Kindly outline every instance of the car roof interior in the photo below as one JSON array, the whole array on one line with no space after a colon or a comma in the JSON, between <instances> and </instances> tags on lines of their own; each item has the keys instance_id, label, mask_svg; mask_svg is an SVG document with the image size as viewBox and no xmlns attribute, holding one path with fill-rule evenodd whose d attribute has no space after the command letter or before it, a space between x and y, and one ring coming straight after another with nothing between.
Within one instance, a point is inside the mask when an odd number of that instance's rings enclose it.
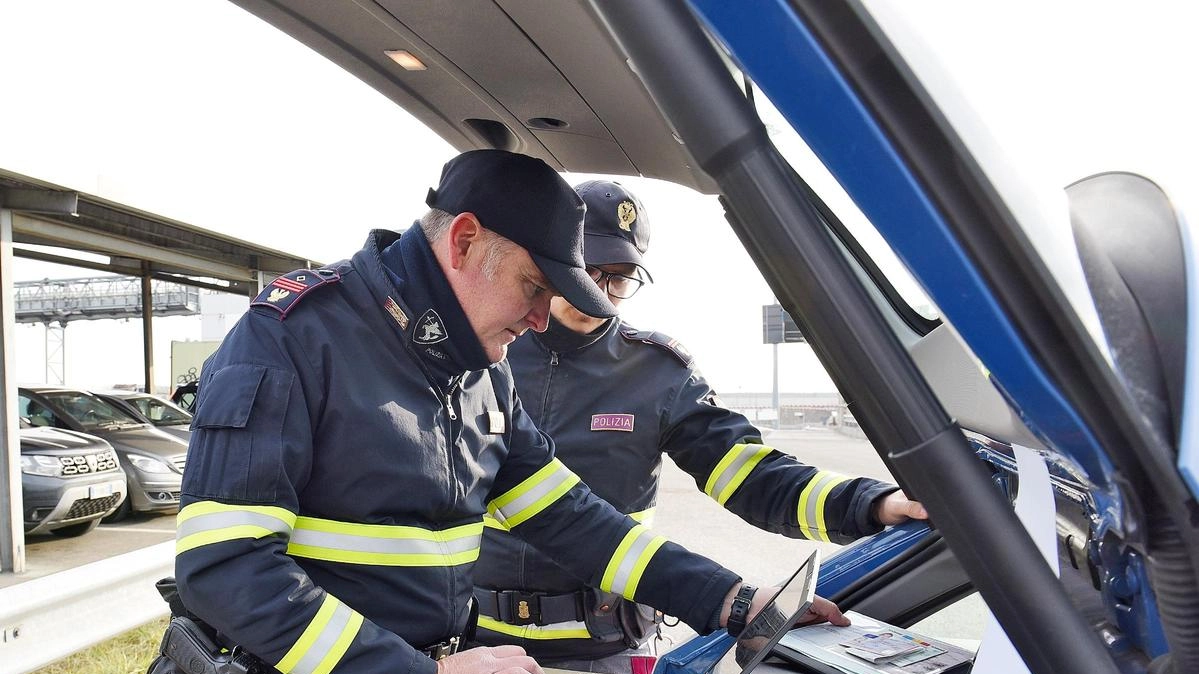
<instances>
[{"instance_id":1,"label":"car roof interior","mask_svg":"<svg viewBox=\"0 0 1199 674\"><path fill-rule=\"evenodd\" d=\"M457 149L499 148L536 156L563 171L645 176L668 180L709 193L715 190L713 182L693 162L622 53L585 2L555 2L553 12L544 12L544 3L527 0L472 0L466 12L462 3L416 3L387 0L336 4L322 0L258 1L234 0L239 5L301 41L394 101ZM387 54L402 50L418 59L424 70L405 70Z\"/></svg>"}]
</instances>

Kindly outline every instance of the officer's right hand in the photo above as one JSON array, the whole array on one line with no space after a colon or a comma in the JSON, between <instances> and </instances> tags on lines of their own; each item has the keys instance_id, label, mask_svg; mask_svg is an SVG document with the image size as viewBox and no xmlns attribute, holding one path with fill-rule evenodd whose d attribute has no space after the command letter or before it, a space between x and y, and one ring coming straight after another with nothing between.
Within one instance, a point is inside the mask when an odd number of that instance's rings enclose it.
<instances>
[{"instance_id":1,"label":"officer's right hand","mask_svg":"<svg viewBox=\"0 0 1199 674\"><path fill-rule=\"evenodd\" d=\"M493 647L478 647L462 651L438 661L438 674L544 674L543 670L532 657L526 655L523 647L512 645L504 645Z\"/></svg>"}]
</instances>

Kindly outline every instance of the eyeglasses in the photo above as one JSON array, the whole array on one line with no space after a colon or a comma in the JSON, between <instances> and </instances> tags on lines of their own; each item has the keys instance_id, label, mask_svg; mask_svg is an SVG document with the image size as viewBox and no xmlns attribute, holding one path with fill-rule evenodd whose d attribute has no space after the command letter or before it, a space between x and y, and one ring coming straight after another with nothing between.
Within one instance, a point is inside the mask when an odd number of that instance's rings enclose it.
<instances>
[{"instance_id":1,"label":"eyeglasses","mask_svg":"<svg viewBox=\"0 0 1199 674\"><path fill-rule=\"evenodd\" d=\"M596 267L588 266L586 271L600 289L605 291L614 298L621 299L627 299L631 297L641 288L644 283L642 279L602 270Z\"/></svg>"}]
</instances>

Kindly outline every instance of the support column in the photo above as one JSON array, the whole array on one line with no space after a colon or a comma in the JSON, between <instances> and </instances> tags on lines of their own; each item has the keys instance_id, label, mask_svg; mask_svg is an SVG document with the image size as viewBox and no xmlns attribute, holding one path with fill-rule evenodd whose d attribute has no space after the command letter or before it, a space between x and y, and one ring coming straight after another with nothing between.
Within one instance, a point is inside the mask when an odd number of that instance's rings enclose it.
<instances>
[{"instance_id":1,"label":"support column","mask_svg":"<svg viewBox=\"0 0 1199 674\"><path fill-rule=\"evenodd\" d=\"M23 524L23 504L21 486L19 428L17 413L18 401L13 343L15 336L15 300L12 273L12 215L9 209L0 208L0 355L0 451L0 541L0 573L21 573L25 571L25 544Z\"/></svg>"},{"instance_id":2,"label":"support column","mask_svg":"<svg viewBox=\"0 0 1199 674\"><path fill-rule=\"evenodd\" d=\"M775 415L775 429L781 429L780 406L778 376L778 343L772 343L773 355L773 376L772 399L772 405Z\"/></svg>"},{"instance_id":3,"label":"support column","mask_svg":"<svg viewBox=\"0 0 1199 674\"><path fill-rule=\"evenodd\" d=\"M63 320L56 323L51 321L44 324L45 332L45 383L52 385L64 385L66 381L66 348L65 341L67 321Z\"/></svg>"},{"instance_id":4,"label":"support column","mask_svg":"<svg viewBox=\"0 0 1199 674\"><path fill-rule=\"evenodd\" d=\"M153 307L152 286L149 265L143 262L143 275L141 279L143 337L145 393L153 394L154 369L153 346Z\"/></svg>"}]
</instances>

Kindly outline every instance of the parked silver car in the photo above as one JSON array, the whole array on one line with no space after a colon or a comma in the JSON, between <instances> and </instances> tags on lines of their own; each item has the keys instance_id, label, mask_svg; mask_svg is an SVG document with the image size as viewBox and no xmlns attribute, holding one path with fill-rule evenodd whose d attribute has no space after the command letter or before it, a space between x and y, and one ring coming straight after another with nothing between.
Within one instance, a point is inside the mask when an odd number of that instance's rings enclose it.
<instances>
[{"instance_id":1,"label":"parked silver car","mask_svg":"<svg viewBox=\"0 0 1199 674\"><path fill-rule=\"evenodd\" d=\"M52 387L19 387L21 415L26 417L35 425L74 430L98 436L108 441L116 451L129 483L129 496L107 520L116 522L134 512L174 512L178 509L182 475L186 460L187 442L162 431L92 394L82 390Z\"/></svg>"},{"instance_id":2,"label":"parked silver car","mask_svg":"<svg viewBox=\"0 0 1199 674\"><path fill-rule=\"evenodd\" d=\"M117 454L109 443L97 437L69 430L35 426L22 416L20 420L20 439L24 530L27 535L47 533L67 537L78 536L89 532L99 525L101 518L115 511L126 499L128 492L126 476L120 466Z\"/></svg>"},{"instance_id":3,"label":"parked silver car","mask_svg":"<svg viewBox=\"0 0 1199 674\"><path fill-rule=\"evenodd\" d=\"M165 432L180 438L186 442L190 441L192 414L171 402L162 398L147 393L115 390L101 392L93 391L93 393L108 402L130 413L137 418Z\"/></svg>"}]
</instances>

